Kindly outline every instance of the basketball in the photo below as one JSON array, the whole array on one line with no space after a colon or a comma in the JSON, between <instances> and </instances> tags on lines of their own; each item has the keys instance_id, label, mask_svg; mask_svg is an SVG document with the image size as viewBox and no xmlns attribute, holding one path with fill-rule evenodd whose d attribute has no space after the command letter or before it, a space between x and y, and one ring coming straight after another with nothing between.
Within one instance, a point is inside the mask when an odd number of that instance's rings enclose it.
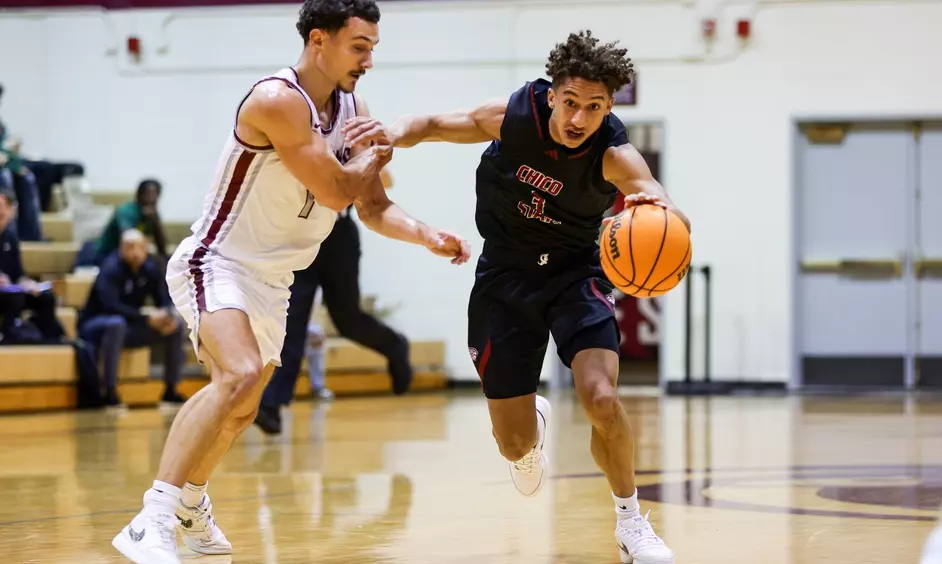
<instances>
[{"instance_id":1,"label":"basketball","mask_svg":"<svg viewBox=\"0 0 942 564\"><path fill-rule=\"evenodd\" d=\"M602 267L609 281L623 293L639 298L657 297L666 293L678 285L687 273L691 258L691 239L687 228L677 215L670 211L652 204L643 204L632 207L615 217L603 229L600 242Z\"/></svg>"}]
</instances>

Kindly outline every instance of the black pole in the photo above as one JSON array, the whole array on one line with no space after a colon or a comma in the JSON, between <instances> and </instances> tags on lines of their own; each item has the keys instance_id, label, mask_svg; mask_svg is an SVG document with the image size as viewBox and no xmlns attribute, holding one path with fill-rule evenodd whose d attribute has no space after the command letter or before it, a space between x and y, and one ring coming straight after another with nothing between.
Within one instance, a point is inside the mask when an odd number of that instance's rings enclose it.
<instances>
[{"instance_id":1,"label":"black pole","mask_svg":"<svg viewBox=\"0 0 942 564\"><path fill-rule=\"evenodd\" d=\"M691 364L692 358L692 324L691 320L692 314L692 273L688 270L686 277L686 287L685 333L685 382L688 386L691 382L692 372Z\"/></svg>"},{"instance_id":2,"label":"black pole","mask_svg":"<svg viewBox=\"0 0 942 564\"><path fill-rule=\"evenodd\" d=\"M704 382L710 382L710 354L711 348L710 344L711 332L711 267L708 265L702 267L701 271L703 275L705 284L704 297L705 308L704 347Z\"/></svg>"}]
</instances>

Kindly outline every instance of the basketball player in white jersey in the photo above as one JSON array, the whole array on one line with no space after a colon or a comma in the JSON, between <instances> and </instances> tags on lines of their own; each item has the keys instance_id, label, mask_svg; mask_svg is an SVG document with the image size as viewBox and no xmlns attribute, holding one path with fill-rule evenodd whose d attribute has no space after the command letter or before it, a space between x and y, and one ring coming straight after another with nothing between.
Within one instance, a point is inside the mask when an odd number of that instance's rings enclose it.
<instances>
[{"instance_id":1,"label":"basketball player in white jersey","mask_svg":"<svg viewBox=\"0 0 942 564\"><path fill-rule=\"evenodd\" d=\"M351 147L345 144L342 124L356 115L367 115L366 105L353 92L358 79L372 66L371 53L378 40L379 11L373 0L305 0L297 26L306 44L298 65L258 81L237 109L235 125L221 156L214 186L206 198L202 216L192 227L193 234L180 245L168 264L167 280L173 300L187 322L201 362L210 366L212 382L187 401L172 424L153 486L145 492L143 509L113 540L114 547L138 564L178 564L176 527L191 550L203 554L230 554L233 547L214 522L206 486L211 474L238 435L253 422L263 389L280 360L292 273L309 266L332 227L337 213L353 202L364 225L385 236L420 245L461 265L470 258L465 240L415 221L388 199L378 174L391 157L391 147Z\"/></svg>"}]
</instances>

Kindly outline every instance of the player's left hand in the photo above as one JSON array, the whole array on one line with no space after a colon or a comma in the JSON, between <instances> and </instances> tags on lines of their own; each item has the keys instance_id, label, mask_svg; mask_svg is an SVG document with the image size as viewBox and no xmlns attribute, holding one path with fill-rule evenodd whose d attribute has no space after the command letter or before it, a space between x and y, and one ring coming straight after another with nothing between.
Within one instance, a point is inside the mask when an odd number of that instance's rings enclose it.
<instances>
[{"instance_id":1,"label":"player's left hand","mask_svg":"<svg viewBox=\"0 0 942 564\"><path fill-rule=\"evenodd\" d=\"M625 196L624 204L626 209L634 206L646 204L655 205L667 209L668 205L660 199L657 195L642 192Z\"/></svg>"},{"instance_id":2,"label":"player's left hand","mask_svg":"<svg viewBox=\"0 0 942 564\"><path fill-rule=\"evenodd\" d=\"M373 144L386 145L392 145L391 138L388 128L376 118L369 116L357 116L346 121L341 131L345 136L345 143L353 147L357 147L363 145L368 146Z\"/></svg>"},{"instance_id":3,"label":"player's left hand","mask_svg":"<svg viewBox=\"0 0 942 564\"><path fill-rule=\"evenodd\" d=\"M428 234L426 246L430 251L439 256L448 257L452 258L451 264L460 265L466 263L470 257L470 247L467 241L458 235L448 231L442 230L433 230Z\"/></svg>"},{"instance_id":4,"label":"player's left hand","mask_svg":"<svg viewBox=\"0 0 942 564\"><path fill-rule=\"evenodd\" d=\"M680 210L665 203L658 195L641 192L625 196L625 205L624 210L618 215L628 213L632 207L646 204L655 205L664 209L670 210L677 216L678 216L690 232L691 228L689 219ZM603 218L603 227L613 221L614 217Z\"/></svg>"},{"instance_id":5,"label":"player's left hand","mask_svg":"<svg viewBox=\"0 0 942 564\"><path fill-rule=\"evenodd\" d=\"M614 218L629 212L630 208L635 206L647 204L655 205L668 210L667 204L660 199L657 195L642 192L633 194L626 195L624 201L624 208L619 214L604 218L601 223L605 226L612 222Z\"/></svg>"}]
</instances>

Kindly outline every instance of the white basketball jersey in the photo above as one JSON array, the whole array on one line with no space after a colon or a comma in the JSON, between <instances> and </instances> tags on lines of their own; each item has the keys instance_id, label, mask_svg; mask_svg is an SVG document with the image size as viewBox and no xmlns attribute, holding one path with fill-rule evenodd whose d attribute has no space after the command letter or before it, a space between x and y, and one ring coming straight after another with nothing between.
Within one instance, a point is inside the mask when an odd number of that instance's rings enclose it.
<instances>
[{"instance_id":1,"label":"white basketball jersey","mask_svg":"<svg viewBox=\"0 0 942 564\"><path fill-rule=\"evenodd\" d=\"M191 226L192 234L187 242L194 247L194 258L211 260L217 257L238 263L255 272L278 276L307 268L312 263L322 242L330 233L337 215L335 211L317 204L313 196L287 169L272 146L262 147L250 145L240 140L233 126L218 164L213 185L205 199L202 217ZM314 104L298 83L298 76L292 67L256 82L279 80L301 93L311 110L311 128L324 138L330 149L342 164L349 159L350 151L340 130L346 120L356 115L354 95L335 90L333 118L330 123L321 123Z\"/></svg>"}]
</instances>

